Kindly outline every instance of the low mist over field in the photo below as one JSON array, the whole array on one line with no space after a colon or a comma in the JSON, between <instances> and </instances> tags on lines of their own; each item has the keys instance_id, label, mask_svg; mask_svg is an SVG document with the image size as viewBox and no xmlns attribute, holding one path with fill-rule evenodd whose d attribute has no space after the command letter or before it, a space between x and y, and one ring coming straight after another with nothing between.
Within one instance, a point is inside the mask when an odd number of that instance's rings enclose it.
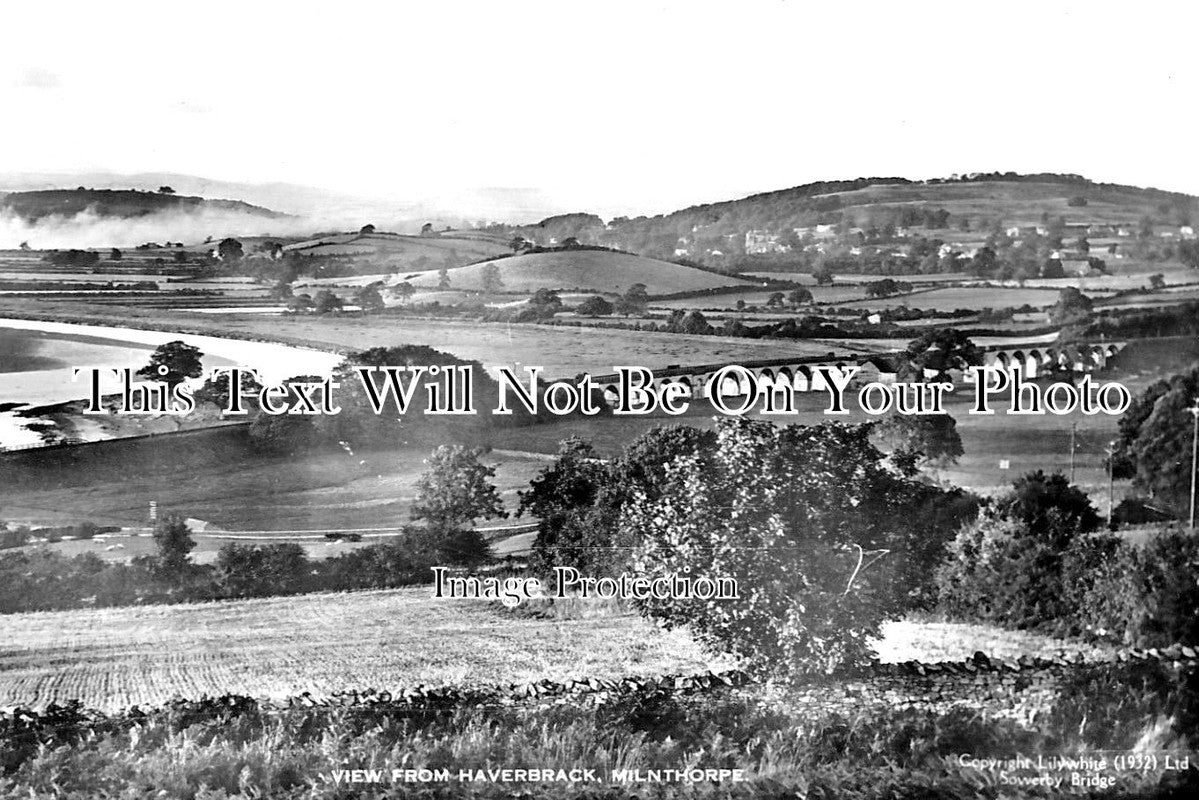
<instances>
[{"instance_id":1,"label":"low mist over field","mask_svg":"<svg viewBox=\"0 0 1199 800\"><path fill-rule=\"evenodd\" d=\"M111 247L132 247L145 242L179 241L187 243L203 242L207 237L272 235L277 236L304 235L323 226L336 226L333 221L294 217L282 217L271 219L217 209L201 208L197 210L173 210L154 213L132 219L106 216L91 210L69 216L53 215L31 222L10 212L0 214L0 248L13 249L24 243L35 249L51 249Z\"/></svg>"}]
</instances>

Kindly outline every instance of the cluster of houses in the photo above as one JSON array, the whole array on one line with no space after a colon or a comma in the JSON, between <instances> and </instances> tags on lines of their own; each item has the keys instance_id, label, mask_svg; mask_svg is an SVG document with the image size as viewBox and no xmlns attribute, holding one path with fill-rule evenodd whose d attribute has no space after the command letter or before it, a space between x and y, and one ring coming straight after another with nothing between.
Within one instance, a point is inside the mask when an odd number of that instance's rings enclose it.
<instances>
[{"instance_id":1,"label":"cluster of houses","mask_svg":"<svg viewBox=\"0 0 1199 800\"><path fill-rule=\"evenodd\" d=\"M1067 223L1061 232L1065 237L1131 238L1139 235L1139 227L1132 224L1094 223ZM788 252L793 248L786 241L790 236L762 229L755 229L744 232L742 246L743 252L750 255L762 255ZM824 240L837 237L836 225L829 224L793 228L795 236L807 242L804 248L822 252L826 249ZM1009 238L1018 240L1034 236L1048 236L1051 232L1050 226L1043 225L1010 226L1003 231ZM1162 239L1195 239L1194 227L1190 225L1155 228L1155 234ZM676 257L691 257L699 255L716 256L723 255L719 249L710 249L704 253L695 253L695 242L691 238L683 237L678 240L674 253ZM907 239L913 235L911 229L896 227L892 239ZM850 234L863 234L863 229L855 227L848 230ZM942 247L942 257L954 248L947 244ZM894 256L906 255L901 249L894 252ZM1118 258L1122 256L1113 250L1108 253ZM964 254L971 257L973 252Z\"/></svg>"}]
</instances>

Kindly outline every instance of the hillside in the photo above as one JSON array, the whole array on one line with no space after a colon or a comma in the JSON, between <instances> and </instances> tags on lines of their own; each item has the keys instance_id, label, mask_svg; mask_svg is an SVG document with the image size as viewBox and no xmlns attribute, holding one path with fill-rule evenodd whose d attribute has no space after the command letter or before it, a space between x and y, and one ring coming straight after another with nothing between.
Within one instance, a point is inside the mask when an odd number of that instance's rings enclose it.
<instances>
[{"instance_id":1,"label":"hillside","mask_svg":"<svg viewBox=\"0 0 1199 800\"><path fill-rule=\"evenodd\" d=\"M87 211L102 217L124 219L133 219L169 211L220 211L278 220L287 216L269 209L236 200L207 199L202 197L133 190L84 189L85 188L12 192L0 198L0 213L7 211L28 223L35 223L50 216L73 217Z\"/></svg>"},{"instance_id":2,"label":"hillside","mask_svg":"<svg viewBox=\"0 0 1199 800\"><path fill-rule=\"evenodd\" d=\"M625 253L593 250L563 250L551 252L529 253L447 270L452 289L483 290L483 270L491 263L498 268L502 292L530 292L540 288L589 291L601 293L622 293L635 283L645 284L650 295L658 295L707 290L724 287L750 287L758 284L737 277L717 274L691 267ZM437 288L439 280L437 270L406 276L410 283L419 288Z\"/></svg>"},{"instance_id":3,"label":"hillside","mask_svg":"<svg viewBox=\"0 0 1199 800\"><path fill-rule=\"evenodd\" d=\"M306 256L343 257L371 263L386 271L423 271L457 267L511 252L506 239L472 231L453 231L431 236L418 236L379 232L333 234L290 244L284 247L285 252Z\"/></svg>"},{"instance_id":4,"label":"hillside","mask_svg":"<svg viewBox=\"0 0 1199 800\"><path fill-rule=\"evenodd\" d=\"M979 231L1002 227L1044 224L1046 218L1063 218L1066 224L1139 226L1142 222L1173 229L1199 221L1199 198L1173 192L1094 182L1076 175L994 173L952 179L917 182L902 178L863 178L847 181L819 182L723 202L698 205L655 217L617 218L606 224L592 214L567 214L512 229L541 245L574 237L584 244L596 244L658 257L680 256L718 266L744 254L777 252L789 237L815 231L818 225L866 229L891 225L953 242L983 238Z\"/></svg>"}]
</instances>

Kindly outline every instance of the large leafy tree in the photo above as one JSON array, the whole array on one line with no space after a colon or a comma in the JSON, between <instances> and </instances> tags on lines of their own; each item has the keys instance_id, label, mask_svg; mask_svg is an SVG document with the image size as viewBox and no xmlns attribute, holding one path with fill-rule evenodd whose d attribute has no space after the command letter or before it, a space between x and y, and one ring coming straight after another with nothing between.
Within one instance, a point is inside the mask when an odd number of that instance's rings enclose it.
<instances>
[{"instance_id":1,"label":"large leafy tree","mask_svg":"<svg viewBox=\"0 0 1199 800\"><path fill-rule=\"evenodd\" d=\"M609 464L597 458L591 444L577 436L560 442L557 458L531 481L529 489L520 493L519 515L530 513L538 518L538 533L533 546L532 567L539 572L547 572L556 566L572 566L588 575L606 572L621 561L622 554L614 552L619 505L612 502L613 477Z\"/></svg>"},{"instance_id":2,"label":"large leafy tree","mask_svg":"<svg viewBox=\"0 0 1199 800\"><path fill-rule=\"evenodd\" d=\"M154 381L162 381L173 387L186 379L199 377L203 373L202 353L199 349L182 341L176 340L158 346L153 352L147 365L138 370L136 374Z\"/></svg>"},{"instance_id":3,"label":"large leafy tree","mask_svg":"<svg viewBox=\"0 0 1199 800\"><path fill-rule=\"evenodd\" d=\"M906 352L911 363L920 370L933 372L932 380L937 381L947 380L947 373L952 370L964 370L970 366L982 365L983 353L963 331L955 328L938 328L927 332L909 343Z\"/></svg>"},{"instance_id":4,"label":"large leafy tree","mask_svg":"<svg viewBox=\"0 0 1199 800\"><path fill-rule=\"evenodd\" d=\"M480 463L481 450L442 445L427 459L428 469L419 482L411 513L412 519L424 521L432 544L447 561L473 567L491 558L490 547L482 535L472 527L475 520L508 517L498 491L492 481L496 469Z\"/></svg>"},{"instance_id":5,"label":"large leafy tree","mask_svg":"<svg viewBox=\"0 0 1199 800\"><path fill-rule=\"evenodd\" d=\"M1135 487L1151 496L1155 506L1168 508L1181 515L1187 511L1192 471L1197 468L1192 459L1192 418L1188 410L1199 400L1199 366L1189 371L1155 383L1139 395L1121 418L1119 425L1120 436L1113 459L1113 467L1117 475L1132 476Z\"/></svg>"},{"instance_id":6,"label":"large leafy tree","mask_svg":"<svg viewBox=\"0 0 1199 800\"><path fill-rule=\"evenodd\" d=\"M960 436L956 427L956 420L948 413L928 415L909 415L895 414L877 428L882 435L892 446L891 460L906 474L913 474L921 463L940 465L955 463L964 453Z\"/></svg>"},{"instance_id":7,"label":"large leafy tree","mask_svg":"<svg viewBox=\"0 0 1199 800\"><path fill-rule=\"evenodd\" d=\"M665 426L650 430L633 441L618 458L605 460L598 457L590 443L576 436L562 441L555 462L543 470L531 481L530 489L521 493L520 514L530 513L539 519L539 530L533 546L532 565L544 573L554 566L571 566L586 574L616 574L627 567L632 536L619 522L623 507L636 496L659 498L668 463L681 456L700 456L715 443L715 433L686 426Z\"/></svg>"},{"instance_id":8,"label":"large leafy tree","mask_svg":"<svg viewBox=\"0 0 1199 800\"><path fill-rule=\"evenodd\" d=\"M865 661L882 620L900 608L892 588L897 566L878 561L906 542L911 496L904 490L911 484L884 468L882 454L869 443L870 425L775 426L745 419L720 420L714 446L706 456L681 456L668 464L656 497L640 492L625 508L621 523L636 537L633 564L638 573L653 578L736 579L740 599L719 601L696 598L647 599L640 604L646 614L669 627L686 625L703 644L744 660L747 665L762 672L825 671Z\"/></svg>"},{"instance_id":9,"label":"large leafy tree","mask_svg":"<svg viewBox=\"0 0 1199 800\"><path fill-rule=\"evenodd\" d=\"M507 516L497 489L491 481L495 473L495 468L482 464L479 459L483 451L458 445L448 446L443 445L435 450L427 461L428 469L417 484L417 495L411 510L412 519L425 521L434 526L447 528L472 524L478 518L488 519Z\"/></svg>"}]
</instances>

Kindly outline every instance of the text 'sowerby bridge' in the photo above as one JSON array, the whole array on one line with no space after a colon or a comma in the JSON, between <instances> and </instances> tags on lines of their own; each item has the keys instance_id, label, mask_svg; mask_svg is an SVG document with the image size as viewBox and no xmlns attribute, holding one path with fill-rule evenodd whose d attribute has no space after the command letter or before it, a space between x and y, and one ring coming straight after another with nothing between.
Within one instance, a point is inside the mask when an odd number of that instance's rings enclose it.
<instances>
[{"instance_id":1,"label":"text 'sowerby bridge'","mask_svg":"<svg viewBox=\"0 0 1199 800\"><path fill-rule=\"evenodd\" d=\"M918 381L933 375L915 375L903 350L875 354L839 354L831 352L824 356L751 360L734 362L744 369L722 379L721 393L730 396L748 393L752 387L746 384L748 380L756 380L758 392L789 390L797 392L812 392L829 390L829 371L858 368L851 381L856 384L874 382L888 384L903 380ZM1126 346L1125 342L1105 342L1062 345L1050 343L983 347L983 364L1018 370L1025 379L1032 379L1047 375L1077 375L1103 372L1110 360ZM714 376L734 361L714 364L674 365L653 371L652 389L659 390L671 384L683 387L679 392L690 395L706 396ZM603 388L604 401L611 405L618 399L617 385L621 376L614 373L591 376L591 382ZM962 379L961 370L950 370L947 375L952 382L957 383Z\"/></svg>"}]
</instances>

